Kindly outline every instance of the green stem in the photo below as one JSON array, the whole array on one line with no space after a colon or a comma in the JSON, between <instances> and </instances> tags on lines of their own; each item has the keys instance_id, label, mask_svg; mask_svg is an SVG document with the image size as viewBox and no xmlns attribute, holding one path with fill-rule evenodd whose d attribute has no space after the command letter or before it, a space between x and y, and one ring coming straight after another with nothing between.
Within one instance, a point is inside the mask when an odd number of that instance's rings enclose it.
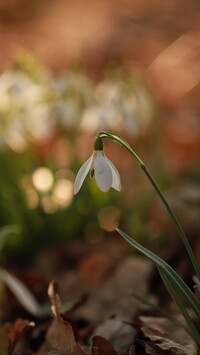
<instances>
[{"instance_id":1,"label":"green stem","mask_svg":"<svg viewBox=\"0 0 200 355\"><path fill-rule=\"evenodd\" d=\"M119 135L115 133L111 132L107 132L101 131L101 133L100 131L96 137L104 138L108 138L113 140L125 147L134 157L138 162L140 165L144 165L144 164L140 158L138 156L132 149L126 140Z\"/></svg>"},{"instance_id":2,"label":"green stem","mask_svg":"<svg viewBox=\"0 0 200 355\"><path fill-rule=\"evenodd\" d=\"M144 172L148 178L157 193L161 199L167 210L174 222L181 236L183 242L185 246L192 263L199 281L200 279L200 269L194 254L186 236L177 218L166 200L160 189L148 170L143 162L133 150L130 146L126 141L126 140L119 135L111 132L107 132L101 131L97 136L97 137L104 138L108 138L113 140L120 144L128 150L131 155L135 158L140 165L141 168Z\"/></svg>"},{"instance_id":3,"label":"green stem","mask_svg":"<svg viewBox=\"0 0 200 355\"><path fill-rule=\"evenodd\" d=\"M194 268L199 279L200 281L200 269L198 264L191 247L187 238L178 220L173 211L166 200L157 184L144 164L141 167L144 172L150 181L156 191L161 199L171 217L176 225L179 232L182 238L183 242L185 246Z\"/></svg>"}]
</instances>

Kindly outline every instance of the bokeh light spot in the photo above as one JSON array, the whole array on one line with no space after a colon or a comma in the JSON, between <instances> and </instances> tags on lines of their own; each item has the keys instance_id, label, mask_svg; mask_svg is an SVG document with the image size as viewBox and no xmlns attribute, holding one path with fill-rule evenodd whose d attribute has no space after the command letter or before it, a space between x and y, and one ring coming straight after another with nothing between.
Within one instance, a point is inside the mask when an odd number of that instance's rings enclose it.
<instances>
[{"instance_id":1,"label":"bokeh light spot","mask_svg":"<svg viewBox=\"0 0 200 355\"><path fill-rule=\"evenodd\" d=\"M47 168L45 167L41 167L37 169L36 169L34 173L33 172L32 181L34 186L39 192L43 192L43 193L47 192L52 188L53 182L53 175L51 171Z\"/></svg>"},{"instance_id":2,"label":"bokeh light spot","mask_svg":"<svg viewBox=\"0 0 200 355\"><path fill-rule=\"evenodd\" d=\"M36 192L33 187L29 187L25 190L27 201L28 207L31 209L33 209L37 207L39 202L39 200L38 196Z\"/></svg>"},{"instance_id":3,"label":"bokeh light spot","mask_svg":"<svg viewBox=\"0 0 200 355\"><path fill-rule=\"evenodd\" d=\"M51 196L43 196L41 200L41 202L44 212L48 214L52 214L56 211L58 207L54 201Z\"/></svg>"},{"instance_id":4,"label":"bokeh light spot","mask_svg":"<svg viewBox=\"0 0 200 355\"><path fill-rule=\"evenodd\" d=\"M72 181L65 179L59 179L55 184L53 191L53 198L54 200L59 206L64 208L65 207L69 206L72 201L73 197L73 185Z\"/></svg>"}]
</instances>

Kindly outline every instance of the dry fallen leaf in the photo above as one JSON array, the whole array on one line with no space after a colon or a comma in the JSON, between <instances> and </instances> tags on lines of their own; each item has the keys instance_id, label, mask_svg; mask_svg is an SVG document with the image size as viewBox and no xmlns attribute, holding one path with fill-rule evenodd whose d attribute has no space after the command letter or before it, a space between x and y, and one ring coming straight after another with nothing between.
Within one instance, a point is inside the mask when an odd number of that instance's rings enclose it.
<instances>
[{"instance_id":1,"label":"dry fallen leaf","mask_svg":"<svg viewBox=\"0 0 200 355\"><path fill-rule=\"evenodd\" d=\"M152 351L148 354L156 355L155 349L158 347L161 351L167 351L171 354L186 355L195 355L199 352L196 344L193 340L182 328L178 326L167 318L159 317L154 317L140 316L139 318L143 324L141 330L146 338L150 339L150 341L145 342L145 350Z\"/></svg>"},{"instance_id":2,"label":"dry fallen leaf","mask_svg":"<svg viewBox=\"0 0 200 355\"><path fill-rule=\"evenodd\" d=\"M51 282L49 286L48 293L51 305L52 312L54 316L54 319L52 323L47 332L45 341L38 354L39 355L48 355L52 353L58 355L86 355L86 353L80 348L75 339L73 331L71 326L68 322L63 320L60 314L60 310L61 306L60 298L57 292L57 287L55 282Z\"/></svg>"},{"instance_id":3,"label":"dry fallen leaf","mask_svg":"<svg viewBox=\"0 0 200 355\"><path fill-rule=\"evenodd\" d=\"M144 346L145 350L146 353L152 355L165 355L163 354L169 355L169 352L165 352L162 350L156 345L153 342L149 341L145 341L140 339L138 342L142 345Z\"/></svg>"},{"instance_id":4,"label":"dry fallen leaf","mask_svg":"<svg viewBox=\"0 0 200 355\"><path fill-rule=\"evenodd\" d=\"M40 350L39 355L42 355L54 350L54 352L57 351L59 355L86 355L86 353L80 348L75 339L73 331L71 325L67 322L63 320L60 314L60 310L61 306L60 298L57 292L57 286L55 282L51 282L49 286L48 293L51 305L52 312L54 316L54 319L47 333L45 342Z\"/></svg>"},{"instance_id":5,"label":"dry fallen leaf","mask_svg":"<svg viewBox=\"0 0 200 355\"><path fill-rule=\"evenodd\" d=\"M97 327L94 331L93 336L97 335L102 337L109 341L118 352L125 352L129 350L131 345L133 344L135 339L136 331L131 325L117 319L108 319Z\"/></svg>"},{"instance_id":6,"label":"dry fallen leaf","mask_svg":"<svg viewBox=\"0 0 200 355\"><path fill-rule=\"evenodd\" d=\"M11 355L14 350L16 345L21 338L28 329L35 326L35 323L33 322L29 322L28 320L24 320L20 318L16 320L14 324L13 324L9 322L5 323L4 328L5 341L6 341L8 351L8 355Z\"/></svg>"},{"instance_id":7,"label":"dry fallen leaf","mask_svg":"<svg viewBox=\"0 0 200 355\"><path fill-rule=\"evenodd\" d=\"M132 345L129 351L129 355L135 355L136 354L135 350L135 346L133 345Z\"/></svg>"},{"instance_id":8,"label":"dry fallen leaf","mask_svg":"<svg viewBox=\"0 0 200 355\"><path fill-rule=\"evenodd\" d=\"M92 340L93 343L92 348L92 355L118 355L117 353L111 344L104 338L100 336L94 336Z\"/></svg>"},{"instance_id":9,"label":"dry fallen leaf","mask_svg":"<svg viewBox=\"0 0 200 355\"><path fill-rule=\"evenodd\" d=\"M55 349L53 348L49 350L46 354L47 355L60 355L58 351Z\"/></svg>"},{"instance_id":10,"label":"dry fallen leaf","mask_svg":"<svg viewBox=\"0 0 200 355\"><path fill-rule=\"evenodd\" d=\"M143 258L134 256L135 257L128 257L120 262L114 267L113 265L112 273L108 274L106 279L98 284L93 284L83 283L83 278L79 275L71 273L69 277L60 279L60 283L62 288L62 293L67 295L67 290L69 297L77 297L80 295L80 291L89 295L89 298L87 303L77 309L73 314L77 318L85 319L89 322L96 320L100 323L115 315L119 318L128 319L132 318L136 312L139 306L139 302L130 296L130 289L144 296L148 293L148 282L149 276L152 270L152 264L150 261Z\"/></svg>"},{"instance_id":11,"label":"dry fallen leaf","mask_svg":"<svg viewBox=\"0 0 200 355\"><path fill-rule=\"evenodd\" d=\"M80 276L83 283L88 284L98 284L104 279L111 269L113 265L111 259L107 253L103 252L97 252L90 255L89 256L82 258L82 259L79 264Z\"/></svg>"}]
</instances>

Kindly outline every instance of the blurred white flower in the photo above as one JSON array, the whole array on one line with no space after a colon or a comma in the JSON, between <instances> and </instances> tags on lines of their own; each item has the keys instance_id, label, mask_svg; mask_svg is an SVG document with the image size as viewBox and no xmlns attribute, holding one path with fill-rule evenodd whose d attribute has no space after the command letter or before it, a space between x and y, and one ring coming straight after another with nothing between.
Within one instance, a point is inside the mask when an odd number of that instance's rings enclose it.
<instances>
[{"instance_id":1,"label":"blurred white flower","mask_svg":"<svg viewBox=\"0 0 200 355\"><path fill-rule=\"evenodd\" d=\"M102 150L95 150L91 156L82 166L78 172L75 180L74 187L74 194L77 194L81 187L89 171L90 171L90 177L95 179L97 184L101 191L106 192L112 187L118 191L121 191L121 185L120 176L116 168L112 162L106 157Z\"/></svg>"},{"instance_id":2,"label":"blurred white flower","mask_svg":"<svg viewBox=\"0 0 200 355\"><path fill-rule=\"evenodd\" d=\"M17 115L16 114L16 118L12 120L12 122L11 123L7 125L6 129L5 129L3 138L6 143L12 150L16 152L21 153L27 148L27 141L25 135L24 128L22 123Z\"/></svg>"},{"instance_id":3,"label":"blurred white flower","mask_svg":"<svg viewBox=\"0 0 200 355\"><path fill-rule=\"evenodd\" d=\"M29 107L36 104L40 103L45 102L45 100L48 95L48 88L43 85L39 85L37 84L31 83L28 87L23 93L23 101L24 107Z\"/></svg>"},{"instance_id":4,"label":"blurred white flower","mask_svg":"<svg viewBox=\"0 0 200 355\"><path fill-rule=\"evenodd\" d=\"M83 114L82 120L80 124L80 126L81 130L86 131L91 133L95 133L96 131L105 129L108 130L116 130L120 128L123 124L123 120L119 113L114 106L110 105L100 106L96 104L89 107L87 108Z\"/></svg>"},{"instance_id":5,"label":"blurred white flower","mask_svg":"<svg viewBox=\"0 0 200 355\"><path fill-rule=\"evenodd\" d=\"M108 130L117 131L124 130L134 136L138 136L139 134L147 129L153 115L153 105L150 93L148 91L141 83L135 83L132 81L129 83L121 80L117 81L115 80L111 81L103 81L99 83L94 91L94 97L93 102L90 103L83 112L80 127L84 131L94 133L99 130Z\"/></svg>"},{"instance_id":6,"label":"blurred white flower","mask_svg":"<svg viewBox=\"0 0 200 355\"><path fill-rule=\"evenodd\" d=\"M51 135L54 130L55 126L55 122L51 114L51 107L50 105L42 104L37 104L39 105L32 106L26 111L27 117L27 119L24 119L24 128L26 132L31 138L31 139L39 141L47 139Z\"/></svg>"},{"instance_id":7,"label":"blurred white flower","mask_svg":"<svg viewBox=\"0 0 200 355\"><path fill-rule=\"evenodd\" d=\"M9 91L17 95L23 94L26 90L31 84L32 82L30 78L25 74L21 72L7 71L5 71L0 77L0 94L2 94L4 92Z\"/></svg>"},{"instance_id":8,"label":"blurred white flower","mask_svg":"<svg viewBox=\"0 0 200 355\"><path fill-rule=\"evenodd\" d=\"M78 126L80 119L80 109L78 104L76 100L72 98L70 98L66 100L67 101L61 100L55 108L55 113L57 116L60 124L62 128L67 129L74 128Z\"/></svg>"}]
</instances>

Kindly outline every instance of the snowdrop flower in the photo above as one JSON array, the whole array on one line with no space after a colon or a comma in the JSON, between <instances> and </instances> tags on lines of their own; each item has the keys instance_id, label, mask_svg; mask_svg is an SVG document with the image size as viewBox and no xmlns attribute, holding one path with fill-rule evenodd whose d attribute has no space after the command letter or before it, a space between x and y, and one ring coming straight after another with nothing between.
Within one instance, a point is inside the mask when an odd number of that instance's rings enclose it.
<instances>
[{"instance_id":1,"label":"snowdrop flower","mask_svg":"<svg viewBox=\"0 0 200 355\"><path fill-rule=\"evenodd\" d=\"M90 158L84 163L78 172L75 180L74 187L74 194L77 194L81 187L89 171L90 171L90 177L95 179L97 184L101 191L106 192L112 187L118 191L121 191L121 185L120 176L116 168L112 162L107 158L103 152L103 144L101 138L97 137L94 144L94 151Z\"/></svg>"}]
</instances>

